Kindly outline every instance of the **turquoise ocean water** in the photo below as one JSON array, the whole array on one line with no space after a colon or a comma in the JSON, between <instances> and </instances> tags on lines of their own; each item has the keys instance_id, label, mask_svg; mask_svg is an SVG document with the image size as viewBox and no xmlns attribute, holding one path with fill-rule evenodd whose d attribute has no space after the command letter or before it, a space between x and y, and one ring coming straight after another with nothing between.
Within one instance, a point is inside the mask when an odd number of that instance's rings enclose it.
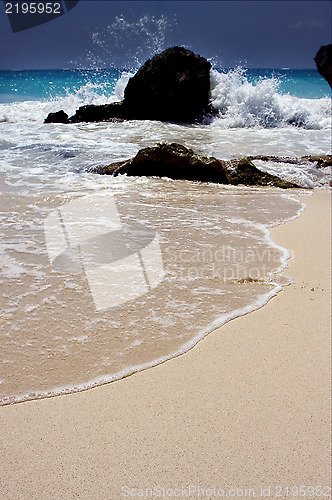
<instances>
[{"instance_id":1,"label":"turquoise ocean water","mask_svg":"<svg viewBox=\"0 0 332 500\"><path fill-rule=\"evenodd\" d=\"M48 99L76 92L83 86L89 84L100 86L111 95L114 90L115 85L123 70L119 69L105 70L56 70L0 71L0 102L4 103L25 100L31 100ZM288 93L299 98L315 99L325 97L330 95L329 87L323 78L314 70L268 69L251 69L246 71L246 76L249 82L256 83L262 79L277 79L279 83L279 89L281 93ZM230 70L218 70L224 72Z\"/></svg>"}]
</instances>

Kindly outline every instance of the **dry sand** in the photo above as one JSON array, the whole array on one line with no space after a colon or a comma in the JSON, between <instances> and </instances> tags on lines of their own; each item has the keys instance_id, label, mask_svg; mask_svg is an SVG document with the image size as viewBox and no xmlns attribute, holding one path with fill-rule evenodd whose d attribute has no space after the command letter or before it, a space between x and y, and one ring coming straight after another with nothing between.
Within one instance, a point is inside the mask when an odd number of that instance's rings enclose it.
<instances>
[{"instance_id":1,"label":"dry sand","mask_svg":"<svg viewBox=\"0 0 332 500\"><path fill-rule=\"evenodd\" d=\"M141 491L133 489L128 496L126 486L132 488L173 488L173 498L189 498L189 485L191 498L203 497L203 489L216 487L216 491L205 491L205 498L219 498L222 493L233 498L262 498L261 485L266 496L283 499L300 497L292 487L326 486L330 484L330 224L330 191L318 191L304 199L308 207L300 218L273 229L272 234L275 241L291 250L293 256L285 273L294 277L296 283L287 287L260 310L234 320L212 333L189 352L173 360L120 381L81 393L18 404L0 408L1 456L1 499L108 499L137 498ZM303 498L317 498L320 492L328 493L326 488L311 495L311 490L302 490ZM167 490L164 498L171 498L172 490Z\"/></svg>"}]
</instances>

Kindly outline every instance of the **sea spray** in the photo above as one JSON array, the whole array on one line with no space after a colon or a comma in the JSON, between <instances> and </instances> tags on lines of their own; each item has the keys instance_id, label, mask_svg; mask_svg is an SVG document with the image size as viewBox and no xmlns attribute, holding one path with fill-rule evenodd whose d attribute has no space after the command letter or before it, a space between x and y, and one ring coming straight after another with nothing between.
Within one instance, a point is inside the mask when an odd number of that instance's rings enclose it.
<instances>
[{"instance_id":1,"label":"sea spray","mask_svg":"<svg viewBox=\"0 0 332 500\"><path fill-rule=\"evenodd\" d=\"M249 80L247 70L240 68L225 72L211 71L211 99L212 105L218 114L217 125L224 128L269 128L294 126L309 129L325 129L331 127L331 116L330 99L326 97L313 100L296 98L288 94L282 94L279 90L280 80L273 76L269 78L260 77L255 83Z\"/></svg>"},{"instance_id":2,"label":"sea spray","mask_svg":"<svg viewBox=\"0 0 332 500\"><path fill-rule=\"evenodd\" d=\"M176 16L172 17L162 15L159 17L147 14L142 16L137 21L132 21L128 19L123 15L116 16L115 21L104 29L95 31L92 36L91 47L77 67L77 61L75 61L75 67L104 68L111 68L123 67L123 61L126 61L124 71L135 71L150 57L159 52L167 48L169 44L168 40L176 24Z\"/></svg>"}]
</instances>

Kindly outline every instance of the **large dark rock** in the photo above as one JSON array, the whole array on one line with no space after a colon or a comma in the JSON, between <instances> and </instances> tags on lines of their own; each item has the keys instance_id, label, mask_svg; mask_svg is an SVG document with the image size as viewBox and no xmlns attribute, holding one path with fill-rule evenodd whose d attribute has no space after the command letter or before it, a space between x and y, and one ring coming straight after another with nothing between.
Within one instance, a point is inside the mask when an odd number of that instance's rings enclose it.
<instances>
[{"instance_id":1,"label":"large dark rock","mask_svg":"<svg viewBox=\"0 0 332 500\"><path fill-rule=\"evenodd\" d=\"M211 110L209 106L210 94L210 74L211 64L204 58L182 47L174 47L166 50L147 61L129 81L125 89L124 100L120 103L105 104L100 106L92 105L80 107L76 112L67 122L73 123L80 122L93 122L117 119L157 120L181 123L193 123ZM59 122L58 114L62 112L50 113L44 123Z\"/></svg>"},{"instance_id":2,"label":"large dark rock","mask_svg":"<svg viewBox=\"0 0 332 500\"><path fill-rule=\"evenodd\" d=\"M330 44L325 46L321 46L314 59L316 63L318 72L324 77L329 84L332 89L332 44Z\"/></svg>"},{"instance_id":3,"label":"large dark rock","mask_svg":"<svg viewBox=\"0 0 332 500\"><path fill-rule=\"evenodd\" d=\"M260 171L248 158L244 158L228 161L219 160L213 157L207 157L196 154L193 150L176 143L169 144L163 143L158 145L140 150L134 158L126 161L113 163L104 167L96 167L90 170L90 172L116 176L120 174L125 174L131 176L145 176L168 177L174 179L184 179L194 181L212 182L222 184L245 185L274 186L283 188L300 187L273 175Z\"/></svg>"},{"instance_id":4,"label":"large dark rock","mask_svg":"<svg viewBox=\"0 0 332 500\"><path fill-rule=\"evenodd\" d=\"M191 123L201 116L208 110L210 94L210 74L211 64L204 58L182 47L177 46L168 49L148 60L129 81L124 92L124 104L127 109L129 118Z\"/></svg>"},{"instance_id":5,"label":"large dark rock","mask_svg":"<svg viewBox=\"0 0 332 500\"><path fill-rule=\"evenodd\" d=\"M221 183L229 184L225 168L224 162L212 157L206 157L198 155L194 151L176 143L171 144L163 143L153 147L141 149L133 159L127 161L114 163L105 167L93 169L96 173L112 175L126 174L130 176L147 176L168 177L174 179L182 179Z\"/></svg>"},{"instance_id":6,"label":"large dark rock","mask_svg":"<svg viewBox=\"0 0 332 500\"><path fill-rule=\"evenodd\" d=\"M49 114L45 120L44 123L68 123L68 115L62 110L60 110L60 111L52 113L49 113Z\"/></svg>"}]
</instances>

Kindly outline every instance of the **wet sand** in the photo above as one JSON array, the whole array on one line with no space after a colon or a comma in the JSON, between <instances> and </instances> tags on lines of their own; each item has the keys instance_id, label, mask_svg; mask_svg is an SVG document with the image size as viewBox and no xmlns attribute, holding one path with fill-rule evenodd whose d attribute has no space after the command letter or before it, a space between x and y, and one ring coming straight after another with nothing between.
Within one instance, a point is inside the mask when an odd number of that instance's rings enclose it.
<instances>
[{"instance_id":1,"label":"wet sand","mask_svg":"<svg viewBox=\"0 0 332 500\"><path fill-rule=\"evenodd\" d=\"M296 498L296 488L306 487L304 498L327 497L330 480L330 292L331 192L315 190L314 196L300 197L308 206L300 218L275 228L271 232L276 243L291 250L292 258L284 274L292 276L296 281L259 310L231 321L209 335L188 353L153 368L113 383L80 393L0 407L0 498L8 500L23 499L114 499L140 497L151 498L151 493L167 498L190 498L249 497ZM312 495L309 486L322 488Z\"/></svg>"}]
</instances>

